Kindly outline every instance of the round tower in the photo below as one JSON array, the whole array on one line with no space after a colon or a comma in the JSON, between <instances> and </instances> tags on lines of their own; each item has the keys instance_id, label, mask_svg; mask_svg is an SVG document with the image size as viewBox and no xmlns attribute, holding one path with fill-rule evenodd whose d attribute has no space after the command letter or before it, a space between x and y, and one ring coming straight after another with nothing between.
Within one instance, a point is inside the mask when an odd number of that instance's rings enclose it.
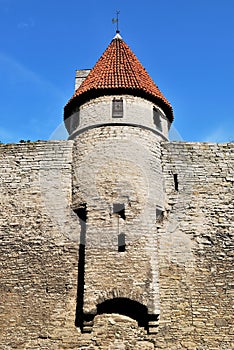
<instances>
[{"instance_id":1,"label":"round tower","mask_svg":"<svg viewBox=\"0 0 234 350\"><path fill-rule=\"evenodd\" d=\"M73 159L73 208L79 217L81 226L80 240L77 309L77 324L85 331L90 331L94 317L98 313L120 313L136 319L139 325L144 327L150 332L156 331L160 308L158 277L157 236L156 222L161 219L164 208L164 195L160 156L160 141L168 139L168 131L173 120L172 107L160 91L136 57L118 33L91 71L82 71L86 77L77 88L73 96L68 102L64 110L65 124L71 139L75 139Z\"/></svg>"},{"instance_id":2,"label":"round tower","mask_svg":"<svg viewBox=\"0 0 234 350\"><path fill-rule=\"evenodd\" d=\"M142 65L134 54L123 40L118 33L114 38L94 67L89 73L87 77L76 90L74 94L64 108L64 114L65 124L70 136L69 138L73 139L82 132L87 129L104 125L114 125L118 124L136 126L152 130L162 140L168 139L168 131L173 120L173 112L170 104L160 91Z\"/></svg>"}]
</instances>

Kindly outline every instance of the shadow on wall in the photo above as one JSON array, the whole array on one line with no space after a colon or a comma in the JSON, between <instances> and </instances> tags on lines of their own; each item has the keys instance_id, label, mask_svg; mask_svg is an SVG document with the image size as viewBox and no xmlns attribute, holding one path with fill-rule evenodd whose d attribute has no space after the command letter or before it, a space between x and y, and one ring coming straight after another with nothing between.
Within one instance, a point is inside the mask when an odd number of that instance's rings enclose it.
<instances>
[{"instance_id":1,"label":"shadow on wall","mask_svg":"<svg viewBox=\"0 0 234 350\"><path fill-rule=\"evenodd\" d=\"M85 277L85 254L86 232L87 210L86 204L84 202L78 209L74 210L79 219L81 228L79 251L78 272L77 300L75 325L80 328L82 332L91 332L95 315L95 314L83 314L84 299ZM118 314L122 315L127 316L136 321L137 321L139 327L143 327L149 332L149 321L155 321L158 317L154 315L149 315L147 307L136 301L134 301L128 298L112 298L114 299L109 299L97 305L97 314Z\"/></svg>"},{"instance_id":2,"label":"shadow on wall","mask_svg":"<svg viewBox=\"0 0 234 350\"><path fill-rule=\"evenodd\" d=\"M83 327L84 317L83 313L84 295L84 290L85 268L85 249L86 231L87 211L86 204L82 204L84 205L82 206L76 210L75 211L76 215L78 216L81 228L80 239L79 251L78 272L77 296L76 315L75 323L76 327L80 327L81 331L83 331Z\"/></svg>"}]
</instances>

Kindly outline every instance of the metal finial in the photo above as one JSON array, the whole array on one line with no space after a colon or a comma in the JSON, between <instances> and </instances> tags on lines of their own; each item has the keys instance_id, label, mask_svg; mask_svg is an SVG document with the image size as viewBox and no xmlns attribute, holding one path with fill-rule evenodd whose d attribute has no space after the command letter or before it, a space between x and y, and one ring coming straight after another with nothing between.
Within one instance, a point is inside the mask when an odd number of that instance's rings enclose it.
<instances>
[{"instance_id":1,"label":"metal finial","mask_svg":"<svg viewBox=\"0 0 234 350\"><path fill-rule=\"evenodd\" d=\"M116 32L117 34L120 33L119 28L119 15L120 11L116 11L116 18L113 18L112 21L113 24L116 23Z\"/></svg>"}]
</instances>

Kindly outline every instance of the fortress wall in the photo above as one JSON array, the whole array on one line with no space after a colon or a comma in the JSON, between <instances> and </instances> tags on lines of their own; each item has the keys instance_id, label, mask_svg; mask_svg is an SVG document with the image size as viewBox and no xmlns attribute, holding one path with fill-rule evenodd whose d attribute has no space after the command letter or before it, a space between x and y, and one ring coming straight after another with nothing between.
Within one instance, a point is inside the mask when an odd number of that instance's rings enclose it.
<instances>
[{"instance_id":1,"label":"fortress wall","mask_svg":"<svg viewBox=\"0 0 234 350\"><path fill-rule=\"evenodd\" d=\"M234 144L180 143L162 143L162 162L167 200L167 209L163 223L158 229L160 240L160 297L161 309L160 324L157 344L164 349L231 349L233 344L233 248L234 224ZM178 185L178 192L175 188L174 177L177 173Z\"/></svg>"},{"instance_id":2,"label":"fortress wall","mask_svg":"<svg viewBox=\"0 0 234 350\"><path fill-rule=\"evenodd\" d=\"M37 349L41 348L38 344L48 338L59 339L69 337L72 331L77 333L74 324L75 306L77 283L77 262L79 231L79 224L74 214L70 211L71 193L71 180L72 142L54 141L45 142L5 145L0 145L0 196L1 200L0 233L1 248L0 261L0 305L0 349ZM31 345L35 340L35 347Z\"/></svg>"},{"instance_id":3,"label":"fortress wall","mask_svg":"<svg viewBox=\"0 0 234 350\"><path fill-rule=\"evenodd\" d=\"M153 343L147 339L146 332L137 326L137 322L127 317L113 315L101 315L96 317L92 334L82 334L79 328L75 326L78 271L78 260L80 225L76 215L71 211L72 159L72 153L73 141L52 141L46 142L5 145L0 145L0 197L1 201L0 232L1 251L0 258L0 350L16 350L98 349L121 349L126 346L135 350L153 349Z\"/></svg>"},{"instance_id":4,"label":"fortress wall","mask_svg":"<svg viewBox=\"0 0 234 350\"><path fill-rule=\"evenodd\" d=\"M108 350L112 349L147 350L158 349L177 350L181 349L198 350L232 350L233 306L233 277L234 187L234 148L233 144L161 143L161 158L164 181L164 190L166 194L163 221L157 223L158 240L156 252L159 271L160 297L160 318L158 335L147 335L145 331L137 326L137 322L125 316L111 315L96 315L92 334L81 334L80 329L75 327L77 287L78 255L80 224L70 207L72 203L72 153L73 141L56 141L0 146L0 191L1 195L0 238L1 243L0 266L1 279L0 284L0 350L23 349L36 350L81 349ZM178 190L175 189L175 174L177 174ZM160 147L156 151L160 157Z\"/></svg>"}]
</instances>

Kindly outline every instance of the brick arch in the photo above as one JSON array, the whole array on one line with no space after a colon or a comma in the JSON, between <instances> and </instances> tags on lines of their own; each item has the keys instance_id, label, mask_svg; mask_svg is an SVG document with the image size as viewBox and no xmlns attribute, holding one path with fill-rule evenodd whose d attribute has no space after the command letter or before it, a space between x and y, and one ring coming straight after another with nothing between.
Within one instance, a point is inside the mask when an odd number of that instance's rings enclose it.
<instances>
[{"instance_id":1,"label":"brick arch","mask_svg":"<svg viewBox=\"0 0 234 350\"><path fill-rule=\"evenodd\" d=\"M115 297L117 298L108 299L102 302L97 305L97 314L118 314L127 316L137 321L139 326L144 328L147 329L148 327L148 310L146 306L138 302L128 298L119 297Z\"/></svg>"}]
</instances>

